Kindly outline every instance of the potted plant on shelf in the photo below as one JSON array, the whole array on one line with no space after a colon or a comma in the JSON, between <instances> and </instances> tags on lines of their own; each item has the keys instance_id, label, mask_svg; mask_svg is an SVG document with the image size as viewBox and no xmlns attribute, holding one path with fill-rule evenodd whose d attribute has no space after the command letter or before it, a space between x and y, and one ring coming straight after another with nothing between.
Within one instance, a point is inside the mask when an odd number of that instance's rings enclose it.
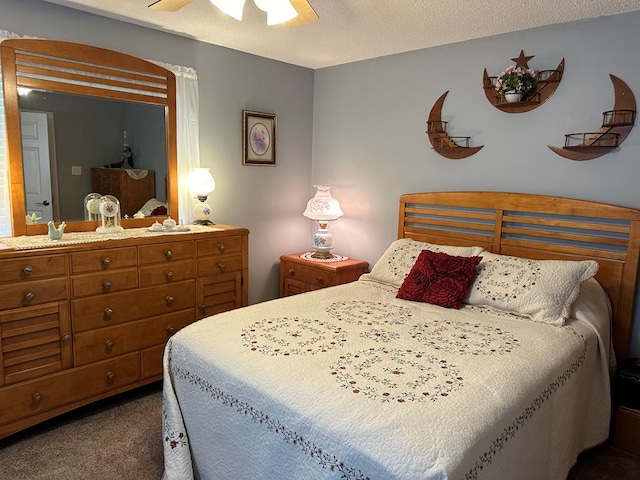
<instances>
[{"instance_id":1,"label":"potted plant on shelf","mask_svg":"<svg viewBox=\"0 0 640 480\"><path fill-rule=\"evenodd\" d=\"M497 77L495 86L496 90L504 96L507 102L516 102L521 101L524 96L534 90L537 82L536 72L532 69L519 66L509 66Z\"/></svg>"}]
</instances>

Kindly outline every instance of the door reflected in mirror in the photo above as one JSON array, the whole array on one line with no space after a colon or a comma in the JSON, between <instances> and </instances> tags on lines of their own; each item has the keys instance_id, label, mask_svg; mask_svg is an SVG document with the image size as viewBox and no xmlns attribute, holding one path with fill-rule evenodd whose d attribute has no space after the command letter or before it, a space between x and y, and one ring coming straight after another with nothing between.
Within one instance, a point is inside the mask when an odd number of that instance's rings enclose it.
<instances>
[{"instance_id":1,"label":"door reflected in mirror","mask_svg":"<svg viewBox=\"0 0 640 480\"><path fill-rule=\"evenodd\" d=\"M26 215L35 214L44 221L81 220L85 219L84 200L88 193L111 194L119 199L123 215L131 217L142 208L146 216L154 212L166 216L158 206L166 205L167 199L166 183L167 171L166 131L165 110L163 106L96 97L37 90L33 90L26 94L19 95L18 103L20 108Z\"/></svg>"}]
</instances>

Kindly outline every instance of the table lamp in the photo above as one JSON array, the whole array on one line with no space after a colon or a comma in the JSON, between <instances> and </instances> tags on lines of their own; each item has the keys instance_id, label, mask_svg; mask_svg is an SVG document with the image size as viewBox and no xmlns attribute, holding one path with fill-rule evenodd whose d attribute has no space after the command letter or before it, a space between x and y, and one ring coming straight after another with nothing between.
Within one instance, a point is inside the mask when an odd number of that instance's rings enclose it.
<instances>
[{"instance_id":1,"label":"table lamp","mask_svg":"<svg viewBox=\"0 0 640 480\"><path fill-rule=\"evenodd\" d=\"M317 222L318 226L318 230L313 237L313 245L315 252L310 257L320 259L330 259L334 257L331 251L333 248L333 236L328 229L330 221L334 221L343 216L343 212L338 201L330 194L331 185L313 185L317 190L315 196L309 200L303 215L308 218Z\"/></svg>"},{"instance_id":2,"label":"table lamp","mask_svg":"<svg viewBox=\"0 0 640 480\"><path fill-rule=\"evenodd\" d=\"M208 196L215 188L215 182L208 168L195 168L189 176L188 183L189 188L198 201L194 207L193 213L195 219L194 223L203 225L212 224L210 220L212 211L210 205L206 201Z\"/></svg>"}]
</instances>

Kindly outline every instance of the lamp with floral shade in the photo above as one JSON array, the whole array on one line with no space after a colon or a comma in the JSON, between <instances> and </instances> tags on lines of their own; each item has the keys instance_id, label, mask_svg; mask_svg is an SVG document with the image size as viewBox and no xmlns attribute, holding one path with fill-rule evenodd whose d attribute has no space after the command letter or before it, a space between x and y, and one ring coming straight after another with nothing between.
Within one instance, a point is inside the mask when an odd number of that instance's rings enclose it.
<instances>
[{"instance_id":1,"label":"lamp with floral shade","mask_svg":"<svg viewBox=\"0 0 640 480\"><path fill-rule=\"evenodd\" d=\"M318 225L318 229L313 237L313 247L315 251L310 257L320 259L330 259L334 257L331 251L333 248L333 236L329 231L329 222L337 220L344 214L337 199L333 198L330 191L332 185L313 185L317 190L314 197L309 200L303 215L311 220L316 221Z\"/></svg>"},{"instance_id":2,"label":"lamp with floral shade","mask_svg":"<svg viewBox=\"0 0 640 480\"><path fill-rule=\"evenodd\" d=\"M206 201L209 195L215 188L215 182L208 168L199 168L194 169L189 176L188 182L188 186L190 190L198 200L194 208L193 212L195 220L194 223L203 225L212 224L210 219L212 211L210 205Z\"/></svg>"}]
</instances>

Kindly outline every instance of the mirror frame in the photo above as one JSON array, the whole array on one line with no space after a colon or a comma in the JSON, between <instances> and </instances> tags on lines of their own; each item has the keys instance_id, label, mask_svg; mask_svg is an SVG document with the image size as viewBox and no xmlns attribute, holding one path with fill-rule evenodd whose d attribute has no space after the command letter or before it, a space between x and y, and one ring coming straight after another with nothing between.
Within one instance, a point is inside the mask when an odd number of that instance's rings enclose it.
<instances>
[{"instance_id":1,"label":"mirror frame","mask_svg":"<svg viewBox=\"0 0 640 480\"><path fill-rule=\"evenodd\" d=\"M47 224L27 224L19 106L18 101L18 87L55 91L164 106L165 110L167 165L167 214L179 223L178 212L176 82L173 72L151 62L126 54L98 47L61 41L36 39L13 39L0 42L0 53L4 93L10 195L13 236L47 234ZM158 216L139 219L122 217L121 224L124 228L145 227L160 219L167 218ZM69 221L65 231L94 231L98 226L98 221Z\"/></svg>"}]
</instances>

